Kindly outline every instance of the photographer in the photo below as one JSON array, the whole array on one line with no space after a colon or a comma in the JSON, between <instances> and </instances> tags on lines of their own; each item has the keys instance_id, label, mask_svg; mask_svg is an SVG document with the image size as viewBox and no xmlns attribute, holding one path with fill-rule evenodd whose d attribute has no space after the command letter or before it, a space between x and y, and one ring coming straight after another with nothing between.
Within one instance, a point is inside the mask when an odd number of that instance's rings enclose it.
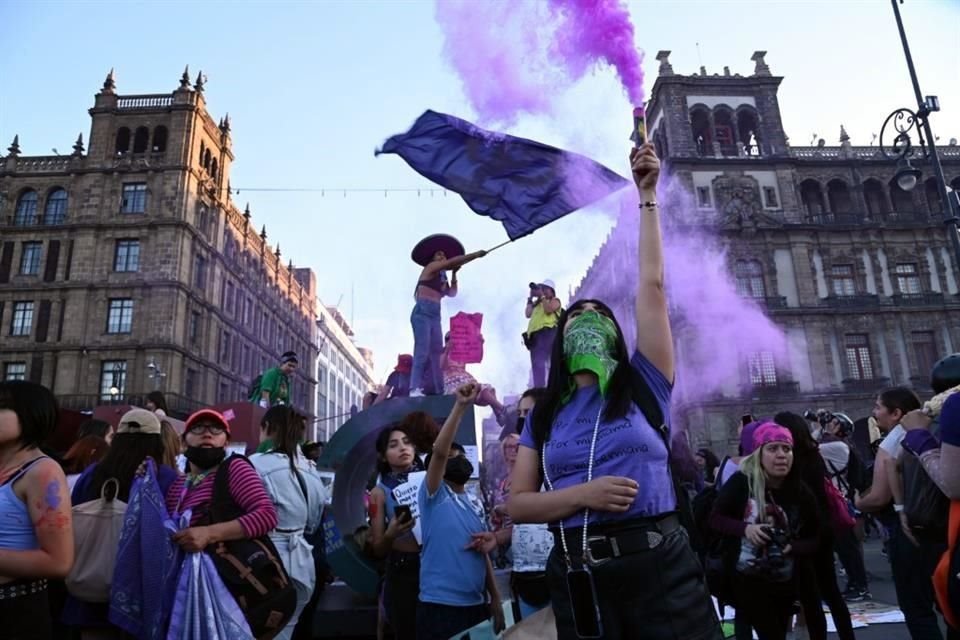
<instances>
[{"instance_id":1,"label":"photographer","mask_svg":"<svg viewBox=\"0 0 960 640\"><path fill-rule=\"evenodd\" d=\"M533 387L546 387L547 375L550 367L551 353L562 308L560 301L556 298L554 282L548 279L541 283L530 283L525 315L529 320L527 331L524 334L524 342L530 352L533 383Z\"/></svg>"},{"instance_id":2,"label":"photographer","mask_svg":"<svg viewBox=\"0 0 960 640\"><path fill-rule=\"evenodd\" d=\"M745 615L761 640L783 640L786 636L797 596L794 569L795 555L809 555L816 550L819 537L817 509L814 497L793 470L793 437L788 429L772 422L758 426L753 437L754 451L741 462L740 469L721 488L708 524L725 538L725 560L732 575L736 609Z\"/></svg>"}]
</instances>

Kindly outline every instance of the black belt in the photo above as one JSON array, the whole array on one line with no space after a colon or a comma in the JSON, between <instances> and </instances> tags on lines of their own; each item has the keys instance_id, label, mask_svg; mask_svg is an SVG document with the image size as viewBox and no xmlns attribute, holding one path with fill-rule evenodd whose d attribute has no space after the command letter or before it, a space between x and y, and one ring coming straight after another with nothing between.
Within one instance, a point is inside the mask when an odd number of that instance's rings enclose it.
<instances>
[{"instance_id":1,"label":"black belt","mask_svg":"<svg viewBox=\"0 0 960 640\"><path fill-rule=\"evenodd\" d=\"M592 566L598 566L618 558L657 548L665 538L682 527L676 514L669 514L661 518L633 520L616 524L616 529L603 533L603 525L593 525L598 533L591 536L588 528L587 548L585 561ZM566 531L568 548L579 550L582 546L582 528ZM555 531L556 546L560 549L559 531Z\"/></svg>"}]
</instances>

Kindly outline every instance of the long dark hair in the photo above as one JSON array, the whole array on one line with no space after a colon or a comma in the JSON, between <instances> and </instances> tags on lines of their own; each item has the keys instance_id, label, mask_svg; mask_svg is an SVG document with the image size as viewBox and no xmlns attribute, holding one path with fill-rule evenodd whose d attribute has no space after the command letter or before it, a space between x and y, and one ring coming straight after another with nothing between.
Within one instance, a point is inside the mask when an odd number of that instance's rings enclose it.
<instances>
[{"instance_id":1,"label":"long dark hair","mask_svg":"<svg viewBox=\"0 0 960 640\"><path fill-rule=\"evenodd\" d=\"M824 484L824 479L827 475L827 469L819 450L819 446L812 436L808 423L802 416L791 412L779 412L774 417L774 422L788 429L794 441L793 446L794 457L792 470L788 477L789 482L799 481L812 493L818 504L818 508L823 512L827 507L827 501Z\"/></svg>"},{"instance_id":2,"label":"long dark hair","mask_svg":"<svg viewBox=\"0 0 960 640\"><path fill-rule=\"evenodd\" d=\"M566 310L561 313L552 349L548 382L544 396L533 409L532 424L534 441L539 449L549 437L553 421L561 406L562 398L570 391L571 377L567 370L563 345L565 328L571 313L580 310L588 303L594 304L598 310L611 319L616 329L616 337L613 357L618 363L610 379L603 418L607 423L626 416L632 403L638 405L650 422L655 418L661 421L665 418L648 384L630 365L630 357L621 328L610 308L602 302L592 299L583 299L575 302ZM661 424L652 424L657 429Z\"/></svg>"},{"instance_id":3,"label":"long dark hair","mask_svg":"<svg viewBox=\"0 0 960 640\"><path fill-rule=\"evenodd\" d=\"M18 441L19 449L39 448L56 430L58 415L58 406L54 395L47 387L28 381L1 381L0 386L0 409L12 410L17 416L21 431Z\"/></svg>"},{"instance_id":4,"label":"long dark hair","mask_svg":"<svg viewBox=\"0 0 960 640\"><path fill-rule=\"evenodd\" d=\"M413 443L414 439L408 426L402 423L383 428L379 433L375 445L377 456L377 472L382 475L390 473L392 469L386 459L386 452L388 447L391 434L396 431L402 432ZM414 446L416 451L416 444Z\"/></svg>"},{"instance_id":5,"label":"long dark hair","mask_svg":"<svg viewBox=\"0 0 960 640\"><path fill-rule=\"evenodd\" d=\"M267 427L267 431L273 442L272 452L286 454L289 460L291 472L297 473L296 466L297 450L305 432L304 418L291 408L286 406L278 405L270 409L264 416L262 424Z\"/></svg>"},{"instance_id":6,"label":"long dark hair","mask_svg":"<svg viewBox=\"0 0 960 640\"><path fill-rule=\"evenodd\" d=\"M151 391L147 396L147 401L153 402L157 409L161 410L165 413L168 413L167 405L165 399L165 397L163 393L159 391Z\"/></svg>"},{"instance_id":7,"label":"long dark hair","mask_svg":"<svg viewBox=\"0 0 960 640\"><path fill-rule=\"evenodd\" d=\"M99 498L104 482L111 478L116 478L119 484L119 491L116 496L123 501L128 501L137 468L148 456L159 462L163 460L165 447L161 434L121 433L114 436L106 456L97 464L91 480L90 493Z\"/></svg>"}]
</instances>

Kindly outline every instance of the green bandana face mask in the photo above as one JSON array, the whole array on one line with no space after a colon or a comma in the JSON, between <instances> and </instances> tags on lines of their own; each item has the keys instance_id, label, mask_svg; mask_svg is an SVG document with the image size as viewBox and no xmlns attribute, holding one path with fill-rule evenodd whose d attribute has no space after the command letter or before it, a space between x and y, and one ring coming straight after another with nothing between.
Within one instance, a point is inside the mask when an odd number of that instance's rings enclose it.
<instances>
[{"instance_id":1,"label":"green bandana face mask","mask_svg":"<svg viewBox=\"0 0 960 640\"><path fill-rule=\"evenodd\" d=\"M617 334L614 322L609 318L595 311L587 311L570 321L563 338L563 347L567 370L570 375L583 371L588 371L597 375L602 396L606 395L610 380L617 365L614 356ZM573 392L572 388L563 400L568 399Z\"/></svg>"}]
</instances>

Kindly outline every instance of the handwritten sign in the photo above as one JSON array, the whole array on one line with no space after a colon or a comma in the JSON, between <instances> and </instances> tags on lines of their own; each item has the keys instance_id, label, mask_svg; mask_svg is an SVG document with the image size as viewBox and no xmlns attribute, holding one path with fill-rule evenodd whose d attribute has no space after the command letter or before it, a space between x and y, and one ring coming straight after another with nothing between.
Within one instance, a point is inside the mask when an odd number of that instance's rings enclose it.
<instances>
[{"instance_id":1,"label":"handwritten sign","mask_svg":"<svg viewBox=\"0 0 960 640\"><path fill-rule=\"evenodd\" d=\"M483 337L481 331L483 313L468 314L460 311L450 319L449 359L463 364L474 363L481 363L483 356Z\"/></svg>"},{"instance_id":2,"label":"handwritten sign","mask_svg":"<svg viewBox=\"0 0 960 640\"><path fill-rule=\"evenodd\" d=\"M415 524L413 530L413 534L418 544L422 544L422 532L420 519L418 498L421 486L426 476L426 471L422 472L416 472L408 474L408 481L395 487L392 491L394 497L398 505L410 505L411 513L415 520ZM392 519L395 514L388 514L388 518Z\"/></svg>"}]
</instances>

